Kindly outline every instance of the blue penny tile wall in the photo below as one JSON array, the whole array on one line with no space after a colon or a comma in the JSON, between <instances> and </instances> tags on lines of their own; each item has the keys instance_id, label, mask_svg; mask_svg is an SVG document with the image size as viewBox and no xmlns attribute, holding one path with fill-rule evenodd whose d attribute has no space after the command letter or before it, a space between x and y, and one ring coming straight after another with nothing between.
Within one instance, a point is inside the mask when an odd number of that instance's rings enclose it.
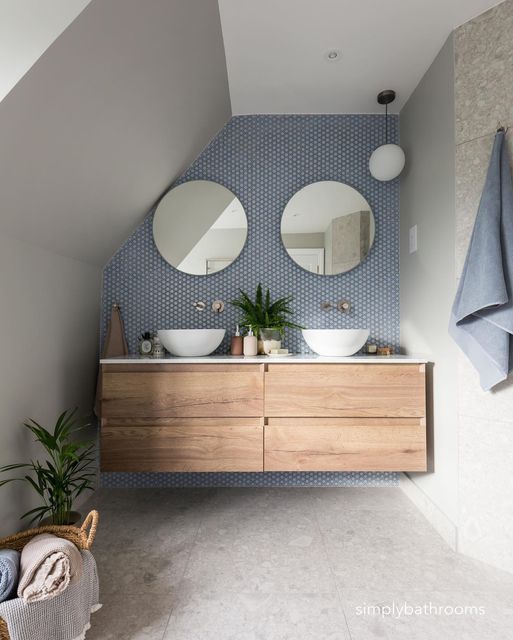
<instances>
[{"instance_id":1,"label":"blue penny tile wall","mask_svg":"<svg viewBox=\"0 0 513 640\"><path fill-rule=\"evenodd\" d=\"M224 270L206 277L181 273L165 262L156 249L152 235L152 210L104 269L101 330L103 340L112 303L120 303L130 351L137 352L137 336L143 331L164 328L225 327L228 331L218 353L228 352L231 333L239 316L228 304L224 313L217 315L208 310L199 314L191 304L200 299L208 304L217 299L228 301L237 296L239 287L252 293L260 282L276 296L294 295L295 322L312 328L370 328L370 339L381 345L399 346L399 179L384 184L375 180L368 171L368 160L373 150L384 142L384 118L380 115L257 115L233 117L175 184L198 179L215 181L229 188L240 200L248 217L248 241L236 261ZM376 220L375 241L366 261L348 273L324 277L304 271L291 260L281 242L280 227L282 210L294 193L306 185L321 180L338 180L356 188L369 202ZM283 474L257 474L265 485L302 482L347 483L347 474ZM328 300L335 302L342 298L350 299L352 306L350 314L320 311L320 302ZM310 353L299 331L287 331L285 345L293 352ZM166 474L167 481L158 473L159 482L187 483L187 477L199 474ZM398 117L389 116L390 141L398 142ZM248 474L229 474L233 482L248 483ZM206 474L204 482L220 483L221 477ZM376 474L363 474L361 482L368 483ZM146 482L139 474L120 474L139 478L137 482Z\"/></svg>"},{"instance_id":2,"label":"blue penny tile wall","mask_svg":"<svg viewBox=\"0 0 513 640\"><path fill-rule=\"evenodd\" d=\"M131 473L108 472L102 474L101 483L103 488L118 488L215 487L309 487L333 486L344 487L383 486L398 486L398 474L389 472L346 472L276 472L254 473L143 473Z\"/></svg>"}]
</instances>

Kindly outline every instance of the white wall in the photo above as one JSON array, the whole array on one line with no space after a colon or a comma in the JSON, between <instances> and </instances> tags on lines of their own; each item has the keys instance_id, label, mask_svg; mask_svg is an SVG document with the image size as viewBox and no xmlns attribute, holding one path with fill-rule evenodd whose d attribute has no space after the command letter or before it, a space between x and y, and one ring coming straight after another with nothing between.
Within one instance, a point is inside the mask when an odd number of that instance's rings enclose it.
<instances>
[{"instance_id":1,"label":"white wall","mask_svg":"<svg viewBox=\"0 0 513 640\"><path fill-rule=\"evenodd\" d=\"M53 426L58 414L68 407L79 406L82 412L90 414L95 385L98 338L97 334L101 275L100 268L68 258L59 256L0 234L0 333L2 340L0 363L0 465L27 461L31 455L40 454L40 450L32 445L31 437L21 425L25 419L31 417L46 426ZM0 488L0 535L11 533L21 528L20 515L37 504L31 490L21 486L9 485Z\"/></svg>"},{"instance_id":2,"label":"white wall","mask_svg":"<svg viewBox=\"0 0 513 640\"><path fill-rule=\"evenodd\" d=\"M446 331L455 290L455 203L454 140L454 84L453 39L451 35L404 107L400 117L401 142L407 157L406 169L401 179L401 342L408 353L422 354L435 363L433 370L432 411L428 423L431 455L434 459L434 467L429 474L411 474L412 480L432 504L437 526L454 545L458 514L458 446L457 387L457 349ZM409 254L409 230L414 224L418 226L418 252Z\"/></svg>"},{"instance_id":3,"label":"white wall","mask_svg":"<svg viewBox=\"0 0 513 640\"><path fill-rule=\"evenodd\" d=\"M232 115L217 0L92 0L0 103L0 202L2 209L0 232L59 253L103 266L168 187L186 169Z\"/></svg>"}]
</instances>

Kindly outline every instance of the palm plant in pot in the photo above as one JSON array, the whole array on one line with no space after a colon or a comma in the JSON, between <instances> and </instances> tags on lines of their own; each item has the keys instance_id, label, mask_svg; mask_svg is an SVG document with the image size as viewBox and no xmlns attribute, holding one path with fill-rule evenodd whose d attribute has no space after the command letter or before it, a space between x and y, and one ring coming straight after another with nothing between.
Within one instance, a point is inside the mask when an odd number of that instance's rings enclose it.
<instances>
[{"instance_id":1,"label":"palm plant in pot","mask_svg":"<svg viewBox=\"0 0 513 640\"><path fill-rule=\"evenodd\" d=\"M276 344L283 339L285 328L299 329L304 328L290 320L294 313L290 307L293 296L282 297L272 301L269 288L263 293L262 285L258 284L254 300L245 292L240 290L240 297L230 302L230 304L242 311L241 325L252 328L259 339L259 353L264 353L263 341Z\"/></svg>"},{"instance_id":2,"label":"palm plant in pot","mask_svg":"<svg viewBox=\"0 0 513 640\"><path fill-rule=\"evenodd\" d=\"M59 417L52 432L31 419L23 425L35 436L35 440L42 446L46 454L46 459L42 462L37 460L0 467L0 474L10 474L14 471L24 470L23 475L8 478L0 481L0 486L17 481L25 482L35 490L42 500L42 504L22 515L21 519L30 517L30 524L34 523L63 525L76 523L80 518L80 514L72 510L74 501L85 491L93 489L95 475L95 443L91 441L81 441L77 438L90 425L76 416L76 409L64 411Z\"/></svg>"}]
</instances>

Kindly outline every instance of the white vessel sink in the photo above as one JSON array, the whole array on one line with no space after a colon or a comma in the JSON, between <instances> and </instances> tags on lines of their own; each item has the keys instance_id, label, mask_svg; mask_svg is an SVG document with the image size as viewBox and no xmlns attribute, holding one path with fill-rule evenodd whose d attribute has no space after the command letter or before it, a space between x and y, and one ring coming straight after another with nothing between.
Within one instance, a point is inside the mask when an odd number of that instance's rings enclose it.
<instances>
[{"instance_id":1,"label":"white vessel sink","mask_svg":"<svg viewBox=\"0 0 513 640\"><path fill-rule=\"evenodd\" d=\"M323 356L351 356L358 352L365 344L369 336L369 329L303 329L302 334L309 347L316 353Z\"/></svg>"},{"instance_id":2,"label":"white vessel sink","mask_svg":"<svg viewBox=\"0 0 513 640\"><path fill-rule=\"evenodd\" d=\"M158 335L163 345L172 355L184 357L193 357L206 356L212 353L221 343L225 335L226 329L170 329L166 330L158 330Z\"/></svg>"}]
</instances>

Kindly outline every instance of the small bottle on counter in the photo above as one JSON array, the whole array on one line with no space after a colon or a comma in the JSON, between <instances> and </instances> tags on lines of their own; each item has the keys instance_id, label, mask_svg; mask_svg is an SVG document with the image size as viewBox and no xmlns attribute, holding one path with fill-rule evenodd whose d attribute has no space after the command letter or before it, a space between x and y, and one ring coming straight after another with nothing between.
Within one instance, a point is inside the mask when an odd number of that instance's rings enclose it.
<instances>
[{"instance_id":1,"label":"small bottle on counter","mask_svg":"<svg viewBox=\"0 0 513 640\"><path fill-rule=\"evenodd\" d=\"M152 357L153 351L153 341L152 336L150 332L146 331L139 337L139 353L141 357Z\"/></svg>"},{"instance_id":2,"label":"small bottle on counter","mask_svg":"<svg viewBox=\"0 0 513 640\"><path fill-rule=\"evenodd\" d=\"M155 358L164 358L165 356L165 350L163 346L159 336L158 337L158 333L155 332L153 336L153 346L152 357Z\"/></svg>"},{"instance_id":3,"label":"small bottle on counter","mask_svg":"<svg viewBox=\"0 0 513 640\"><path fill-rule=\"evenodd\" d=\"M243 355L243 338L240 332L239 324L237 324L235 333L232 337L231 342L230 353L235 356L239 356Z\"/></svg>"},{"instance_id":4,"label":"small bottle on counter","mask_svg":"<svg viewBox=\"0 0 513 640\"><path fill-rule=\"evenodd\" d=\"M249 326L248 334L244 337L243 342L243 352L244 356L256 356L258 351L257 340L256 336L254 335L253 330L251 326Z\"/></svg>"}]
</instances>

